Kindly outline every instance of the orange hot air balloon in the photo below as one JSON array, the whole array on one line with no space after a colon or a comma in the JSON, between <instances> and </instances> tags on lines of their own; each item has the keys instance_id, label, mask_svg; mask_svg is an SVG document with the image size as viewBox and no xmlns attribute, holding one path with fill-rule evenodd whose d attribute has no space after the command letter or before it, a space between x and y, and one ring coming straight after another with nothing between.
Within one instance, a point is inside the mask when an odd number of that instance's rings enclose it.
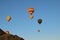
<instances>
[{"instance_id":1,"label":"orange hot air balloon","mask_svg":"<svg viewBox=\"0 0 60 40\"><path fill-rule=\"evenodd\" d=\"M11 18L10 16L7 16L6 19L8 22L12 19Z\"/></svg>"},{"instance_id":2,"label":"orange hot air balloon","mask_svg":"<svg viewBox=\"0 0 60 40\"><path fill-rule=\"evenodd\" d=\"M32 15L34 11L34 8L28 8L28 13L29 11L30 15Z\"/></svg>"}]
</instances>

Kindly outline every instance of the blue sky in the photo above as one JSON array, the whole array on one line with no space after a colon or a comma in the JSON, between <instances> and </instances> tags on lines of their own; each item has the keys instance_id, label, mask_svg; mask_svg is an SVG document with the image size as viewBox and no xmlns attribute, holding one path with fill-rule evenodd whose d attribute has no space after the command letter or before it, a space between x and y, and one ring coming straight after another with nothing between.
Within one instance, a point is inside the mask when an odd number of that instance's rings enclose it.
<instances>
[{"instance_id":1,"label":"blue sky","mask_svg":"<svg viewBox=\"0 0 60 40\"><path fill-rule=\"evenodd\" d=\"M15 35L15 34L19 36L24 38L26 40L60 40L60 0L0 0L0 28L5 31L8 30L10 31L10 33ZM28 8L29 8L32 7L36 10L35 11L33 14L34 17L31 21L29 17L30 15L28 12ZM7 15L8 17L8 15L12 17L10 18L12 18L10 22L7 22L6 17ZM37 21L40 17L43 21L41 25L39 25ZM42 31L40 33L36 31L39 29Z\"/></svg>"}]
</instances>

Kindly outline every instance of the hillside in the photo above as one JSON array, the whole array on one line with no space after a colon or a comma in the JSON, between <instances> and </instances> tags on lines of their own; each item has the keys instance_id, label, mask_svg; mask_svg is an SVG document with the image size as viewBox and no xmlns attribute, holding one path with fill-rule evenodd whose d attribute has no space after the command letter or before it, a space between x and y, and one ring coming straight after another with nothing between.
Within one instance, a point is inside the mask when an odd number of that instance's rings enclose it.
<instances>
[{"instance_id":1,"label":"hillside","mask_svg":"<svg viewBox=\"0 0 60 40\"><path fill-rule=\"evenodd\" d=\"M24 39L18 36L17 35L7 34L1 29L0 30L0 40L24 40Z\"/></svg>"}]
</instances>

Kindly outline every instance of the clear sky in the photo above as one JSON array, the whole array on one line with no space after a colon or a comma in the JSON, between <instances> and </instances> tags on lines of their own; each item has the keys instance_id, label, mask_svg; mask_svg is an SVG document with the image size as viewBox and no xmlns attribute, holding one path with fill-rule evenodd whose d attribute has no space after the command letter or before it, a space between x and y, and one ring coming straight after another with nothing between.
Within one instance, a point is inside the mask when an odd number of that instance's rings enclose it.
<instances>
[{"instance_id":1,"label":"clear sky","mask_svg":"<svg viewBox=\"0 0 60 40\"><path fill-rule=\"evenodd\" d=\"M15 35L15 34L19 36L24 38L26 40L60 40L60 0L0 0L0 28L5 31L8 30L10 31L10 33ZM33 14L34 17L31 21L29 17L30 15L28 12L28 8L29 8L32 7L36 10L35 11ZM12 17L10 18L12 18L10 22L7 22L6 17L7 15L8 17L8 15ZM40 17L43 21L41 25L39 25L37 21ZM40 31L42 32L37 32L38 29L42 30Z\"/></svg>"}]
</instances>

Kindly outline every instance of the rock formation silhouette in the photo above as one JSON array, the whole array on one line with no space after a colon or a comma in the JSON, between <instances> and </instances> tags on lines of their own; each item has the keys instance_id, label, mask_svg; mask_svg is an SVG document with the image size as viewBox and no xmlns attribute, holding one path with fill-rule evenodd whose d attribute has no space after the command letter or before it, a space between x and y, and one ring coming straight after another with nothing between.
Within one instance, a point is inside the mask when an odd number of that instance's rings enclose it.
<instances>
[{"instance_id":1,"label":"rock formation silhouette","mask_svg":"<svg viewBox=\"0 0 60 40\"><path fill-rule=\"evenodd\" d=\"M24 39L18 36L17 35L7 34L1 29L0 30L0 40L24 40Z\"/></svg>"}]
</instances>

